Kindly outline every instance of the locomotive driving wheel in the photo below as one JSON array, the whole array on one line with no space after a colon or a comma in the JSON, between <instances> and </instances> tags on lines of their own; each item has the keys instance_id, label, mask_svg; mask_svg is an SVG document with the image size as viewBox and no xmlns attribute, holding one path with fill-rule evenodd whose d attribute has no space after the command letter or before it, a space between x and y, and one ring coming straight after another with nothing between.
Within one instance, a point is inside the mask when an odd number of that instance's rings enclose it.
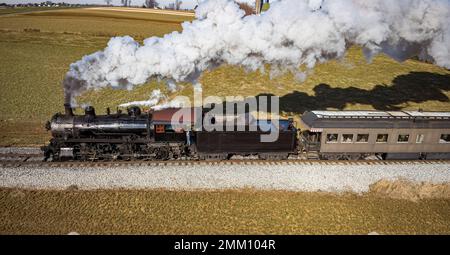
<instances>
[{"instance_id":1,"label":"locomotive driving wheel","mask_svg":"<svg viewBox=\"0 0 450 255\"><path fill-rule=\"evenodd\" d=\"M166 148L159 148L156 152L156 159L161 160L168 160L169 158L170 153L169 152Z\"/></svg>"}]
</instances>

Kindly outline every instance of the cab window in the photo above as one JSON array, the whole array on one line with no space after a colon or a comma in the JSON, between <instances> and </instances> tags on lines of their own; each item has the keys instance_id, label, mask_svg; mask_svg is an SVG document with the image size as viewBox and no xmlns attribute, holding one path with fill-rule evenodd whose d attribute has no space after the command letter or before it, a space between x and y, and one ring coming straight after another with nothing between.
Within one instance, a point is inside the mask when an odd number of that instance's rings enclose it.
<instances>
[{"instance_id":1,"label":"cab window","mask_svg":"<svg viewBox=\"0 0 450 255\"><path fill-rule=\"evenodd\" d=\"M379 143L387 143L388 139L388 134L379 134L378 133L376 142Z\"/></svg>"},{"instance_id":2,"label":"cab window","mask_svg":"<svg viewBox=\"0 0 450 255\"><path fill-rule=\"evenodd\" d=\"M341 142L344 143L352 143L353 139L353 134L343 134L342 137Z\"/></svg>"},{"instance_id":3,"label":"cab window","mask_svg":"<svg viewBox=\"0 0 450 255\"><path fill-rule=\"evenodd\" d=\"M408 143L409 139L409 134L400 134L398 137L398 143Z\"/></svg>"},{"instance_id":4,"label":"cab window","mask_svg":"<svg viewBox=\"0 0 450 255\"><path fill-rule=\"evenodd\" d=\"M326 142L329 143L337 143L338 141L338 134L327 134L327 137Z\"/></svg>"},{"instance_id":5,"label":"cab window","mask_svg":"<svg viewBox=\"0 0 450 255\"><path fill-rule=\"evenodd\" d=\"M165 126L163 125L155 125L155 129L156 133L165 133Z\"/></svg>"},{"instance_id":6,"label":"cab window","mask_svg":"<svg viewBox=\"0 0 450 255\"><path fill-rule=\"evenodd\" d=\"M359 143L368 143L369 138L369 134L359 134L358 133L356 142Z\"/></svg>"},{"instance_id":7,"label":"cab window","mask_svg":"<svg viewBox=\"0 0 450 255\"><path fill-rule=\"evenodd\" d=\"M442 134L440 138L440 141L438 142L443 143L450 143L450 134Z\"/></svg>"},{"instance_id":8,"label":"cab window","mask_svg":"<svg viewBox=\"0 0 450 255\"><path fill-rule=\"evenodd\" d=\"M418 134L416 138L416 143L420 144L423 143L424 137L424 135L422 134Z\"/></svg>"}]
</instances>

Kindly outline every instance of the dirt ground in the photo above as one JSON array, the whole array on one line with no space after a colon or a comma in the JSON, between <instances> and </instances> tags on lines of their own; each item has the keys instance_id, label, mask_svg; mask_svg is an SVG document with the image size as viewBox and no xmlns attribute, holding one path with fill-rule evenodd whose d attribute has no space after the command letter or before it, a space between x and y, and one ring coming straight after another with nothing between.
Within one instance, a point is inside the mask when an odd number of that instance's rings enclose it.
<instances>
[{"instance_id":1,"label":"dirt ground","mask_svg":"<svg viewBox=\"0 0 450 255\"><path fill-rule=\"evenodd\" d=\"M194 17L195 15L196 14L192 11L177 11L169 10L153 9L133 8L113 7L93 7L95 8L90 8L88 9L92 10L115 11L126 12L149 13L165 15L170 15L183 16Z\"/></svg>"},{"instance_id":2,"label":"dirt ground","mask_svg":"<svg viewBox=\"0 0 450 255\"><path fill-rule=\"evenodd\" d=\"M363 195L349 194L313 193L245 190L210 191L127 190L111 190L81 191L73 187L64 191L43 191L16 189L0 189L0 234L66 234L73 231L82 234L270 234L365 234L372 232L383 234L450 234L450 198L393 199L389 196L392 191L399 190L399 186L382 183L378 188L372 187L373 191Z\"/></svg>"}]
</instances>

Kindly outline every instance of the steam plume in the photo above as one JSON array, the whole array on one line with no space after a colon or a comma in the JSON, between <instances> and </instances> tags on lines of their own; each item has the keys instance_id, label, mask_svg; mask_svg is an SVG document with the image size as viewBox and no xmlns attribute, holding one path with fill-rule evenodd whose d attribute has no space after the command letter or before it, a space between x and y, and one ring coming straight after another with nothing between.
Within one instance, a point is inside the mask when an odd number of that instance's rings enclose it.
<instances>
[{"instance_id":1,"label":"steam plume","mask_svg":"<svg viewBox=\"0 0 450 255\"><path fill-rule=\"evenodd\" d=\"M381 52L399 61L403 61L413 56L429 61L446 68L450 68L450 1L442 0L281 0L272 4L270 9L261 15L244 16L244 12L232 0L206 0L196 10L196 21L182 23L183 31L170 33L161 38L153 37L146 39L142 45L128 36L112 38L104 50L84 57L71 65L64 81L66 102L75 103L74 98L87 90L107 87L132 89L136 85L142 84L153 78L178 82L183 81L196 82L202 72L223 64L238 65L252 71L260 69L266 64L277 70L288 70L295 73L297 77L304 77L303 73L298 73L301 67L311 69L318 63L343 57L350 46L359 45L368 59Z\"/></svg>"}]
</instances>

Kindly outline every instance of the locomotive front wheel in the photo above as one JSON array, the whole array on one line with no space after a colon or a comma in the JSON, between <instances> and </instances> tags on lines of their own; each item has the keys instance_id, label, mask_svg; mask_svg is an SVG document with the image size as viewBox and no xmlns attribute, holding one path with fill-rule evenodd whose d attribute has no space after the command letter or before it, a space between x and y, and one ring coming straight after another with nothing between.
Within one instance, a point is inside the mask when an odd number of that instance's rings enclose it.
<instances>
[{"instance_id":1,"label":"locomotive front wheel","mask_svg":"<svg viewBox=\"0 0 450 255\"><path fill-rule=\"evenodd\" d=\"M45 147L41 149L44 151L44 157L43 161L45 162L50 161L56 161L58 159L58 155L53 148L47 147Z\"/></svg>"}]
</instances>

